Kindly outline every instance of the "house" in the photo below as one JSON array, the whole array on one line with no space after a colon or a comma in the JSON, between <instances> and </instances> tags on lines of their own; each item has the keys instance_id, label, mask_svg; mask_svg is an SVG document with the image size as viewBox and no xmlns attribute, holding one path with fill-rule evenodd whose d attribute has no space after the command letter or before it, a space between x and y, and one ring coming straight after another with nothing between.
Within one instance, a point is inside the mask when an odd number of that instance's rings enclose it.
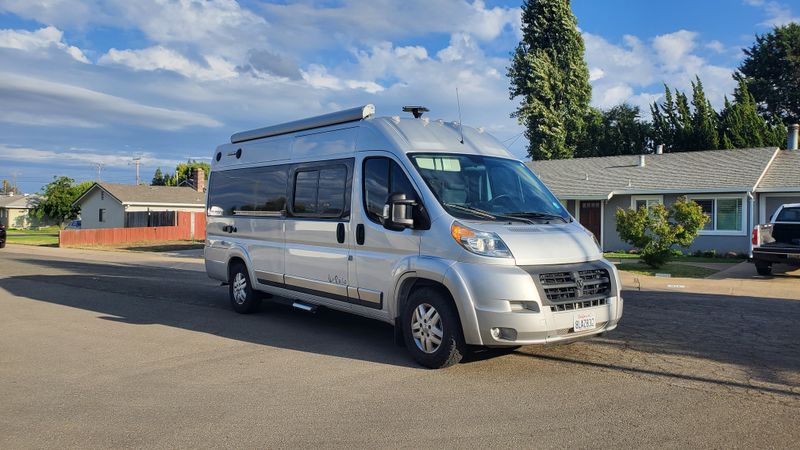
<instances>
[{"instance_id":1,"label":"house","mask_svg":"<svg viewBox=\"0 0 800 450\"><path fill-rule=\"evenodd\" d=\"M21 229L53 225L55 222L48 218L39 219L32 215L32 210L38 203L40 199L38 195L0 195L0 223L7 228L14 228Z\"/></svg>"},{"instance_id":2,"label":"house","mask_svg":"<svg viewBox=\"0 0 800 450\"><path fill-rule=\"evenodd\" d=\"M781 203L800 202L800 151L771 148L747 149L616 156L528 162L529 167L545 182L577 220L596 235L604 250L609 251L629 249L629 245L622 241L616 231L615 212L618 208L629 209L658 203L667 206L683 195L697 202L711 219L689 250L714 250L718 253L734 252L747 254L751 249L751 230L756 224L765 222Z\"/></svg>"},{"instance_id":3,"label":"house","mask_svg":"<svg viewBox=\"0 0 800 450\"><path fill-rule=\"evenodd\" d=\"M83 229L165 226L175 225L176 211L205 212L205 183L203 171L199 169L195 176L201 181L194 184L198 187L181 187L95 183L73 203L81 209L81 225Z\"/></svg>"}]
</instances>

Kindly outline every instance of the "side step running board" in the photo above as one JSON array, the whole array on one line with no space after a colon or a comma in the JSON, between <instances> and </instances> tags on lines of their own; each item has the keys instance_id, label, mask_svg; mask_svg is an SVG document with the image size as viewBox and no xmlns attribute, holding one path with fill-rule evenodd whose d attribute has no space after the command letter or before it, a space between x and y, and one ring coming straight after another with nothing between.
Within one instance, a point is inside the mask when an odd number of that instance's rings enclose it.
<instances>
[{"instance_id":1,"label":"side step running board","mask_svg":"<svg viewBox=\"0 0 800 450\"><path fill-rule=\"evenodd\" d=\"M312 305L304 303L297 301L296 301L292 303L292 307L311 313L316 313L318 306L316 305Z\"/></svg>"}]
</instances>

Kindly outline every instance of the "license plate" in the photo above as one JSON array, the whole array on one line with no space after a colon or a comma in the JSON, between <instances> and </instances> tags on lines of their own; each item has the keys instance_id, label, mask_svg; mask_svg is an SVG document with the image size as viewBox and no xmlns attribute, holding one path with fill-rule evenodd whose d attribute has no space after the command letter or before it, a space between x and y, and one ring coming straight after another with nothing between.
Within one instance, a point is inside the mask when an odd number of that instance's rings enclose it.
<instances>
[{"instance_id":1,"label":"license plate","mask_svg":"<svg viewBox=\"0 0 800 450\"><path fill-rule=\"evenodd\" d=\"M596 322L594 314L587 313L574 314L574 332L580 332L584 331L593 330L596 328Z\"/></svg>"}]
</instances>

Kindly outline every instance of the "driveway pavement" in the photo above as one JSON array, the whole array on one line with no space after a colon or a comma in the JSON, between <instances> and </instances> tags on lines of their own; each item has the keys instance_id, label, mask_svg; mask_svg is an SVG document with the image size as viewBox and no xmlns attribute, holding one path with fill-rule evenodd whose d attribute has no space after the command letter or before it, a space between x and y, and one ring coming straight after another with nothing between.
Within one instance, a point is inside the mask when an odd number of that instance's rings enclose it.
<instances>
[{"instance_id":1,"label":"driveway pavement","mask_svg":"<svg viewBox=\"0 0 800 450\"><path fill-rule=\"evenodd\" d=\"M566 447L795 448L800 436L797 418L800 413L800 301L750 296L626 289L625 315L619 329L602 338L558 347L527 347L511 352L481 352L456 367L440 371L421 370L392 340L391 326L326 310L314 315L271 304L252 316L236 315L228 307L226 289L206 278L195 258L12 247L0 252L0 448L218 447L245 448L326 447L562 448Z\"/></svg>"}]
</instances>

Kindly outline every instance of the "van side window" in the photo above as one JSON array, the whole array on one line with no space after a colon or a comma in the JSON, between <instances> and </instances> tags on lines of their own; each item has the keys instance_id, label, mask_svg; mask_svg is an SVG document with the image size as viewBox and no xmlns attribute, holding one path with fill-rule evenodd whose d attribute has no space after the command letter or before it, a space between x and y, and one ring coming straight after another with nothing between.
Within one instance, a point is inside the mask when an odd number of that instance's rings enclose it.
<instances>
[{"instance_id":1,"label":"van side window","mask_svg":"<svg viewBox=\"0 0 800 450\"><path fill-rule=\"evenodd\" d=\"M363 181L363 191L364 207L368 217L374 222L379 223L381 218L384 206L390 194L400 192L405 193L416 199L416 192L412 184L398 164L389 158L379 157L371 157L364 160Z\"/></svg>"},{"instance_id":2,"label":"van side window","mask_svg":"<svg viewBox=\"0 0 800 450\"><path fill-rule=\"evenodd\" d=\"M288 166L265 167L229 170L212 173L209 183L209 197L208 204L209 208L219 208L224 216L270 216L281 217L286 207Z\"/></svg>"},{"instance_id":3,"label":"van side window","mask_svg":"<svg viewBox=\"0 0 800 450\"><path fill-rule=\"evenodd\" d=\"M293 213L298 216L306 216L326 218L337 218L341 216L345 208L345 199L347 183L347 167L340 165L330 167L296 171L293 204Z\"/></svg>"}]
</instances>

